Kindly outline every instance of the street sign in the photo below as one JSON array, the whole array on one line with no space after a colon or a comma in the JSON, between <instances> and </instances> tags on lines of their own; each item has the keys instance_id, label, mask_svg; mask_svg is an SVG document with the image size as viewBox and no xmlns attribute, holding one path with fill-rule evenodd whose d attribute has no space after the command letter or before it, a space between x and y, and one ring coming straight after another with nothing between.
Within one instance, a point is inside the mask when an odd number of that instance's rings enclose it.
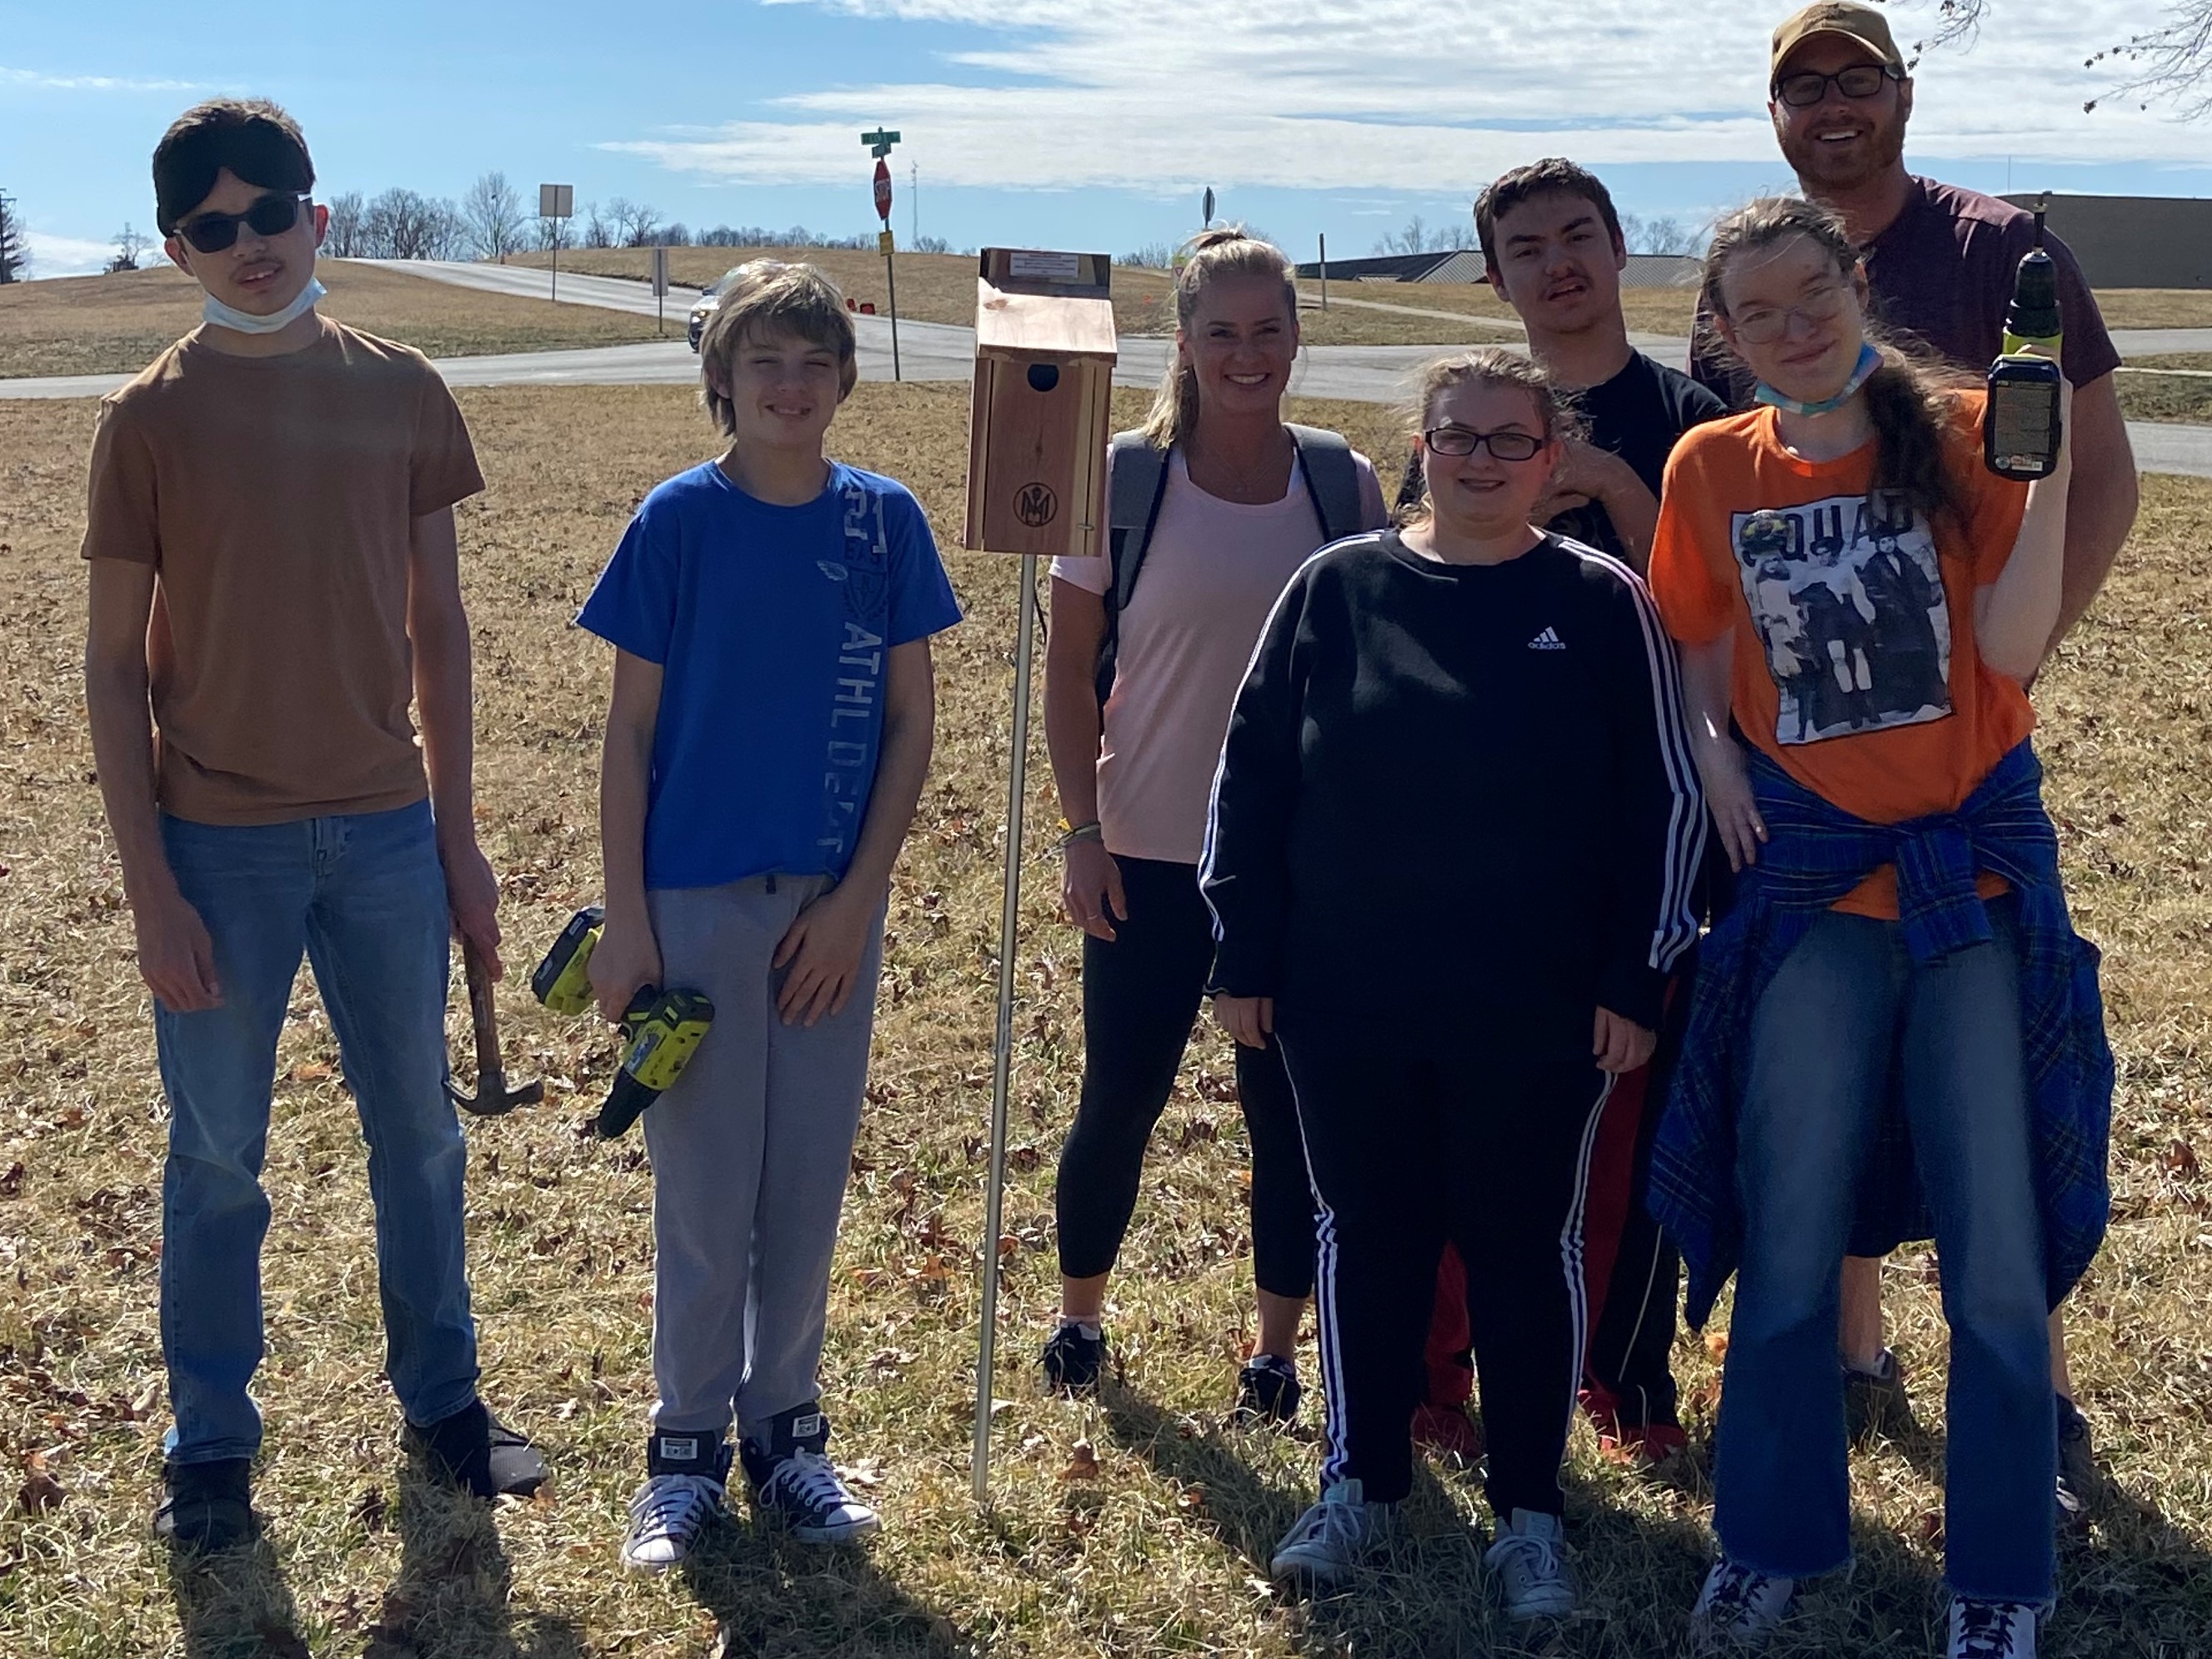
<instances>
[{"instance_id":1,"label":"street sign","mask_svg":"<svg viewBox=\"0 0 2212 1659\"><path fill-rule=\"evenodd\" d=\"M892 206L892 184L887 161L878 158L873 178L873 197L875 210L887 227Z\"/></svg>"},{"instance_id":2,"label":"street sign","mask_svg":"<svg viewBox=\"0 0 2212 1659\"><path fill-rule=\"evenodd\" d=\"M872 155L878 158L888 156L891 147L902 142L902 134L897 131L880 129L874 131L862 134L860 138L863 144L870 148Z\"/></svg>"},{"instance_id":3,"label":"street sign","mask_svg":"<svg viewBox=\"0 0 2212 1659\"><path fill-rule=\"evenodd\" d=\"M1211 227L1214 216L1216 203L1216 193L1211 186L1204 191L1202 211L1202 228Z\"/></svg>"},{"instance_id":4,"label":"street sign","mask_svg":"<svg viewBox=\"0 0 2212 1659\"><path fill-rule=\"evenodd\" d=\"M656 246L652 251L652 264L651 272L652 291L657 298L665 297L669 291L668 249L664 246Z\"/></svg>"},{"instance_id":5,"label":"street sign","mask_svg":"<svg viewBox=\"0 0 2212 1659\"><path fill-rule=\"evenodd\" d=\"M574 216L574 186L570 185L541 184L539 193L539 216L548 218L566 218Z\"/></svg>"},{"instance_id":6,"label":"street sign","mask_svg":"<svg viewBox=\"0 0 2212 1659\"><path fill-rule=\"evenodd\" d=\"M894 234L887 228L879 233L878 242L878 252L888 259L895 253L895 243Z\"/></svg>"}]
</instances>

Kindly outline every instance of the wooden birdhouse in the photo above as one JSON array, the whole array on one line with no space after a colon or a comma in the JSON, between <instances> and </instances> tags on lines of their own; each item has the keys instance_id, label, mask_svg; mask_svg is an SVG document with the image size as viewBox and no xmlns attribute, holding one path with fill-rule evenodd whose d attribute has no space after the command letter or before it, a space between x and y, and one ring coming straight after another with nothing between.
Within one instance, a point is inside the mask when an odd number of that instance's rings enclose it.
<instances>
[{"instance_id":1,"label":"wooden birdhouse","mask_svg":"<svg viewBox=\"0 0 2212 1659\"><path fill-rule=\"evenodd\" d=\"M971 550L1038 556L1092 556L1105 551L1105 468L1112 372L1118 351L1109 291L1110 260L1103 255L987 247L981 255L967 511L963 545Z\"/></svg>"}]
</instances>

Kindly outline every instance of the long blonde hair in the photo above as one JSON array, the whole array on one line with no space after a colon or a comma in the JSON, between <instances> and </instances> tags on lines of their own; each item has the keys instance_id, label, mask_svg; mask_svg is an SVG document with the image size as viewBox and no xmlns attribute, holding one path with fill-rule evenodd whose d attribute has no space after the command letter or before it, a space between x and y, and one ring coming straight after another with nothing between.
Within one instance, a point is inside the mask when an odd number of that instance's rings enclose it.
<instances>
[{"instance_id":1,"label":"long blonde hair","mask_svg":"<svg viewBox=\"0 0 2212 1659\"><path fill-rule=\"evenodd\" d=\"M1219 276L1269 277L1281 283L1285 305L1295 328L1298 307L1292 262L1281 250L1236 226L1203 231L1184 245L1188 253L1175 280L1177 328L1188 329L1206 285ZM1197 422L1200 404L1195 368L1173 355L1142 430L1147 443L1162 452L1188 441Z\"/></svg>"}]
</instances>

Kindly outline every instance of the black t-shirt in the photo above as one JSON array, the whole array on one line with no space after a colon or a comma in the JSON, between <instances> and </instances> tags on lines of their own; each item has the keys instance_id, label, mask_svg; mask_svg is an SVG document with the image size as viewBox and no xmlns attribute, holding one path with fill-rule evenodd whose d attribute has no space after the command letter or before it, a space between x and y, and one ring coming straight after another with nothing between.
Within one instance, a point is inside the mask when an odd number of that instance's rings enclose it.
<instances>
[{"instance_id":1,"label":"black t-shirt","mask_svg":"<svg viewBox=\"0 0 2212 1659\"><path fill-rule=\"evenodd\" d=\"M1574 394L1572 403L1583 419L1591 443L1626 460L1656 497L1660 492L1666 463L1677 441L1691 428L1729 413L1720 396L1640 352L1632 352L1628 363L1611 380ZM1583 544L1620 558L1627 552L1603 507L1593 502L1554 517L1547 527L1553 533Z\"/></svg>"}]
</instances>

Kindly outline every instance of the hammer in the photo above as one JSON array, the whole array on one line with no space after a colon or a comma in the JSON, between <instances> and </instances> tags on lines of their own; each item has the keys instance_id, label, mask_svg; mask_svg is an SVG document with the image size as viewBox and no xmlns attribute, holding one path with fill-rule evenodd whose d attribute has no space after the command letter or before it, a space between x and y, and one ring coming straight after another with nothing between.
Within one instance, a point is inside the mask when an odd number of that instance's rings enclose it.
<instances>
[{"instance_id":1,"label":"hammer","mask_svg":"<svg viewBox=\"0 0 2212 1659\"><path fill-rule=\"evenodd\" d=\"M476 945L464 937L462 946L477 1060L477 1090L473 1097L462 1091L449 1074L446 1085L447 1095L455 1106L477 1116L502 1115L521 1104L535 1103L542 1100L543 1083L534 1079L511 1091L507 1087L496 1030L492 979Z\"/></svg>"}]
</instances>

